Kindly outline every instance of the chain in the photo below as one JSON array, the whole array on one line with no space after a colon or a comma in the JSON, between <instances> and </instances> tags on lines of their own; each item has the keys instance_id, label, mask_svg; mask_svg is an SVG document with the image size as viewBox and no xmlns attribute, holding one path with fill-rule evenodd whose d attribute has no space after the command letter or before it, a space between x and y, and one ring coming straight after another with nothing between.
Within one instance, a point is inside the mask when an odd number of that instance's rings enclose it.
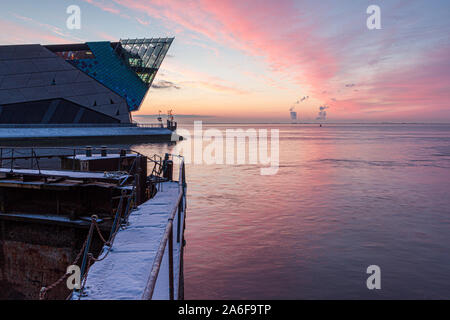
<instances>
[{"instance_id":1,"label":"chain","mask_svg":"<svg viewBox=\"0 0 450 320\"><path fill-rule=\"evenodd\" d=\"M47 292L51 290L57 286L69 276L69 273L66 272L65 274L52 284L51 285L46 287L42 287L39 294L39 298L40 300L44 300L46 296ZM85 249L91 232L89 232L80 250L72 264L73 265L77 264L84 250ZM93 225L93 223L91 223L90 229L92 229Z\"/></svg>"},{"instance_id":2,"label":"chain","mask_svg":"<svg viewBox=\"0 0 450 320\"><path fill-rule=\"evenodd\" d=\"M104 246L108 246L108 250L104 256L100 258L95 258L92 253L88 253L88 258L86 270L83 276L82 286L81 287L80 292L83 291L86 283L89 270L92 264L92 262L96 262L104 260L107 257L111 250L116 236L119 231L121 223L116 223L115 229L110 236L108 240L105 239L101 231L96 218L92 218L91 223L88 234L81 248L72 265L77 264L81 256L87 245L88 241L92 234L95 228L100 239L103 243ZM52 290L56 287L67 278L70 274L66 272L65 274L52 284L46 287L42 287L39 296L39 300L44 300L48 291ZM131 212L130 207L132 196L123 195L121 198L121 202L126 197L128 198L126 211L128 214L124 217L127 221ZM121 212L116 213L119 214L118 219L120 222L121 216ZM134 187L132 193L135 193ZM121 205L117 210L121 209ZM71 294L66 298L70 298ZM81 295L79 295L80 300Z\"/></svg>"}]
</instances>

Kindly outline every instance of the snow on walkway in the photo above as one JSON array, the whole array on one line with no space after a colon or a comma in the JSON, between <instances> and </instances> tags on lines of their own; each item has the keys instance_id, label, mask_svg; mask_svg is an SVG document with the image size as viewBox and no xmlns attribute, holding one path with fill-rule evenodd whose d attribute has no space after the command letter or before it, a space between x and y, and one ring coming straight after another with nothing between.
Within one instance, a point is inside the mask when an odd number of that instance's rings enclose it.
<instances>
[{"instance_id":1,"label":"snow on walkway","mask_svg":"<svg viewBox=\"0 0 450 320\"><path fill-rule=\"evenodd\" d=\"M109 176L103 172L81 171L57 170L48 170L42 169L44 170L30 169L20 169L0 168L0 173L11 173L27 175L32 175L60 177L79 179L111 179L111 176ZM113 178L120 180L125 178L129 175L125 174L121 174Z\"/></svg>"},{"instance_id":2,"label":"snow on walkway","mask_svg":"<svg viewBox=\"0 0 450 320\"><path fill-rule=\"evenodd\" d=\"M115 239L112 250L104 260L95 263L90 269L85 290L87 295L81 299L109 299L114 300L121 299L132 300L141 298L152 268L155 257L168 221L169 215L176 204L179 192L178 182L164 182L161 189L154 198L139 206L137 210L133 211L129 218L129 225L126 229L119 231ZM168 249L167 244L166 249L153 296L154 299L169 299ZM173 240L174 255L175 297L178 297L178 282L180 255L182 244L176 241L177 220L175 217L173 228L174 242Z\"/></svg>"}]
</instances>

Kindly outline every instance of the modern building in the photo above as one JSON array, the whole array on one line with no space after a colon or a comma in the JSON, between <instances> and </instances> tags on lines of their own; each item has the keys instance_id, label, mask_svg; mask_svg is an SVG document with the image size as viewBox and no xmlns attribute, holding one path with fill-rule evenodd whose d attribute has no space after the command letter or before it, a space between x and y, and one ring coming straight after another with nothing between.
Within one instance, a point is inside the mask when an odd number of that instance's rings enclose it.
<instances>
[{"instance_id":1,"label":"modern building","mask_svg":"<svg viewBox=\"0 0 450 320\"><path fill-rule=\"evenodd\" d=\"M0 46L0 125L9 125L98 124L126 124L132 122L131 112L139 109L149 90L160 66L174 38L153 38L151 39L127 39L116 42L101 41L76 44L46 45L33 44L29 45L14 45Z\"/></svg>"}]
</instances>

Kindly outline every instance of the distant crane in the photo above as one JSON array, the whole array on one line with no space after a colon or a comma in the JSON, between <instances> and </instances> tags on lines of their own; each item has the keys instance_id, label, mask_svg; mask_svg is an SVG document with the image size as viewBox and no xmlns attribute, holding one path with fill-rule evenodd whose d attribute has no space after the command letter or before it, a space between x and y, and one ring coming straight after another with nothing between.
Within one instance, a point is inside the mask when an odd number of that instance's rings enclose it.
<instances>
[{"instance_id":1,"label":"distant crane","mask_svg":"<svg viewBox=\"0 0 450 320\"><path fill-rule=\"evenodd\" d=\"M173 114L173 110L171 109L167 111L168 115L168 119L171 121L175 120L174 119Z\"/></svg>"},{"instance_id":2,"label":"distant crane","mask_svg":"<svg viewBox=\"0 0 450 320\"><path fill-rule=\"evenodd\" d=\"M161 114L161 110L160 109L158 115L157 119L159 122L161 127L163 127Z\"/></svg>"},{"instance_id":3,"label":"distant crane","mask_svg":"<svg viewBox=\"0 0 450 320\"><path fill-rule=\"evenodd\" d=\"M174 130L176 129L177 125L177 124L174 120L173 111L171 108L167 113L168 118L167 119L167 128L173 131Z\"/></svg>"}]
</instances>

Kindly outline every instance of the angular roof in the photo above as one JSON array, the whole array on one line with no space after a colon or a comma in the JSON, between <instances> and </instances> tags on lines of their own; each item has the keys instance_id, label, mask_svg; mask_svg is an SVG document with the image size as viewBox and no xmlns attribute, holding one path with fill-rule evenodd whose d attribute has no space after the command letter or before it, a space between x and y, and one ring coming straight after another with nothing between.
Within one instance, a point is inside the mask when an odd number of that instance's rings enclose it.
<instances>
[{"instance_id":1,"label":"angular roof","mask_svg":"<svg viewBox=\"0 0 450 320\"><path fill-rule=\"evenodd\" d=\"M117 42L109 42L105 41L97 42L88 42L84 44L74 44L50 45L45 47L61 57L108 88L126 99L130 111L134 111L138 110L148 91L167 52L174 39L175 38L155 38L145 39L122 39Z\"/></svg>"}]
</instances>

